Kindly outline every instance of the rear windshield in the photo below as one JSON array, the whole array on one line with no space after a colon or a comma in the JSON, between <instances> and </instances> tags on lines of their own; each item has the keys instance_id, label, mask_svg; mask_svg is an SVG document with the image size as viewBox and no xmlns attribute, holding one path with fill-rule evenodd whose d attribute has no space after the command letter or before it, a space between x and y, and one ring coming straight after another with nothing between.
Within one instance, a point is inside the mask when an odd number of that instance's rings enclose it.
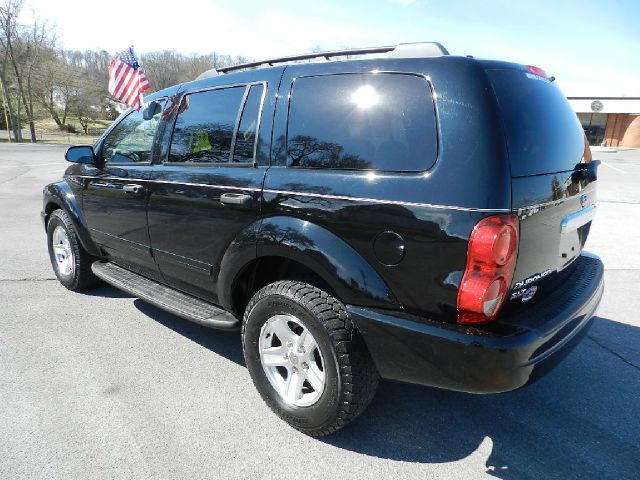
<instances>
[{"instance_id":1,"label":"rear windshield","mask_svg":"<svg viewBox=\"0 0 640 480\"><path fill-rule=\"evenodd\" d=\"M576 114L570 106L566 98L556 84L545 79L524 71L512 69L492 69L487 72L494 89L504 121L512 176L524 176L573 170L580 161L584 151L584 134Z\"/></svg>"}]
</instances>

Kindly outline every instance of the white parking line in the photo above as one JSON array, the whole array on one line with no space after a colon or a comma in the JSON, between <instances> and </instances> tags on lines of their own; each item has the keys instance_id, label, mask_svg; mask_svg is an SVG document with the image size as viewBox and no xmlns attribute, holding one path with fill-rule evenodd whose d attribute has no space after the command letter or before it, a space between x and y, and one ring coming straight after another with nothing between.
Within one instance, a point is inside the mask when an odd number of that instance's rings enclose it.
<instances>
[{"instance_id":1,"label":"white parking line","mask_svg":"<svg viewBox=\"0 0 640 480\"><path fill-rule=\"evenodd\" d=\"M601 161L601 164L612 169L624 174L628 173L627 172L623 170L613 166L603 161Z\"/></svg>"},{"instance_id":2,"label":"white parking line","mask_svg":"<svg viewBox=\"0 0 640 480\"><path fill-rule=\"evenodd\" d=\"M40 166L53 165L57 165L61 166L66 164L60 162L56 162L54 163L48 163L32 164L28 164L24 165L22 164L6 165L0 166L0 168L9 168L30 167Z\"/></svg>"}]
</instances>

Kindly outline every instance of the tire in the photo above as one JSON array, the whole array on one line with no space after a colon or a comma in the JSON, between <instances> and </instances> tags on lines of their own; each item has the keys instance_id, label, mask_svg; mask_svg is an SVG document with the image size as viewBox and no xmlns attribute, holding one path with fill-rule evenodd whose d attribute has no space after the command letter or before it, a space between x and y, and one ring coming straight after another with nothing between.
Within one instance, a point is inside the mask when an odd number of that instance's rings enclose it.
<instances>
[{"instance_id":1,"label":"tire","mask_svg":"<svg viewBox=\"0 0 640 480\"><path fill-rule=\"evenodd\" d=\"M379 375L364 343L341 302L317 287L298 281L278 281L259 290L250 301L245 311L242 328L242 339L245 361L254 384L265 402L277 415L298 430L311 436L322 436L332 434L349 423L364 411L374 397L379 381Z\"/></svg>"},{"instance_id":2,"label":"tire","mask_svg":"<svg viewBox=\"0 0 640 480\"><path fill-rule=\"evenodd\" d=\"M97 285L100 281L91 270L91 265L96 259L86 252L78 239L76 231L69 217L65 211L59 209L51 213L47 225L47 236L49 256L54 271L60 283L68 289L74 291L79 291Z\"/></svg>"}]
</instances>

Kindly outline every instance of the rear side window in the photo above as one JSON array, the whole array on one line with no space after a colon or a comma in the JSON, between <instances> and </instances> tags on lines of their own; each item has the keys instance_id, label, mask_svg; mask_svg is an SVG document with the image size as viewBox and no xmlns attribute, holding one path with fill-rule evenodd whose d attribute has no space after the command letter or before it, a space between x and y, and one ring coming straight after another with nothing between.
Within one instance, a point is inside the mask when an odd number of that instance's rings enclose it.
<instances>
[{"instance_id":1,"label":"rear side window","mask_svg":"<svg viewBox=\"0 0 640 480\"><path fill-rule=\"evenodd\" d=\"M174 129L169 156L169 162L192 162L215 163L229 162L230 153L234 130L240 107L245 91L245 87L233 87L189 94L183 98Z\"/></svg>"},{"instance_id":2,"label":"rear side window","mask_svg":"<svg viewBox=\"0 0 640 480\"><path fill-rule=\"evenodd\" d=\"M584 134L576 114L561 91L556 84L536 75L516 69L492 69L487 71L498 101L504 124L512 176L524 176L573 170L580 161L584 152Z\"/></svg>"},{"instance_id":3,"label":"rear side window","mask_svg":"<svg viewBox=\"0 0 640 480\"><path fill-rule=\"evenodd\" d=\"M287 137L288 166L295 167L341 169L367 169L391 171L421 171L430 168L435 162L437 151L435 114L430 87L424 78L412 75L379 73L375 74L347 74L297 78L294 84L290 104Z\"/></svg>"}]
</instances>

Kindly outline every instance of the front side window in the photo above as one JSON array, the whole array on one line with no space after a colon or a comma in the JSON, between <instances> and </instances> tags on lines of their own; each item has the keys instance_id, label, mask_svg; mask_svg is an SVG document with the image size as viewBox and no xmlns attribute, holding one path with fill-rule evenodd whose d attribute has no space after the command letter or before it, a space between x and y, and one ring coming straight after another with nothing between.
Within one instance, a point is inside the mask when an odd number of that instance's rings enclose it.
<instances>
[{"instance_id":1,"label":"front side window","mask_svg":"<svg viewBox=\"0 0 640 480\"><path fill-rule=\"evenodd\" d=\"M234 130L238 114L246 87L233 87L194 93L184 96L174 129L169 156L169 162L223 163L229 161Z\"/></svg>"},{"instance_id":2,"label":"front side window","mask_svg":"<svg viewBox=\"0 0 640 480\"><path fill-rule=\"evenodd\" d=\"M380 73L376 74L348 74L298 78L294 83L290 104L287 137L288 167L344 169L369 169L391 171L421 171L430 168L435 161L437 151L435 113L430 87L424 78L412 75Z\"/></svg>"},{"instance_id":3,"label":"front side window","mask_svg":"<svg viewBox=\"0 0 640 480\"><path fill-rule=\"evenodd\" d=\"M102 158L104 163L139 163L151 161L151 152L161 113L159 110L151 119L147 120L143 119L143 110L131 112L114 127L103 142L102 149Z\"/></svg>"}]
</instances>

